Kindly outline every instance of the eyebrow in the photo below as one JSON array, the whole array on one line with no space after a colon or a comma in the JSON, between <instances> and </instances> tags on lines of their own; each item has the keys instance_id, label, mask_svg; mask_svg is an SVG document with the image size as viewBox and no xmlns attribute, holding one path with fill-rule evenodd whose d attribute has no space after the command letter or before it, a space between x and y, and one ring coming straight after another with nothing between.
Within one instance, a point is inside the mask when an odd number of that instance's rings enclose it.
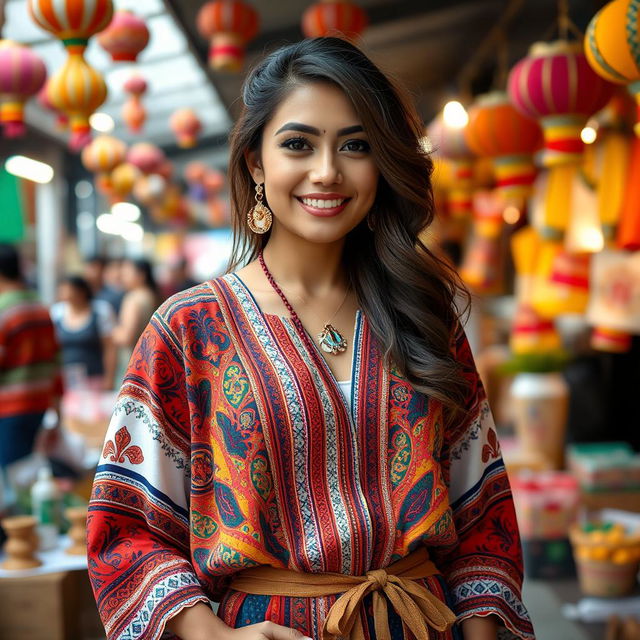
<instances>
[{"instance_id":1,"label":"eyebrow","mask_svg":"<svg viewBox=\"0 0 640 640\"><path fill-rule=\"evenodd\" d=\"M282 126L274 135L277 135L284 131L296 131L313 135L320 136L320 130L314 127L300 123L290 122ZM364 132L362 125L355 125L339 129L337 133L339 137L359 132Z\"/></svg>"}]
</instances>

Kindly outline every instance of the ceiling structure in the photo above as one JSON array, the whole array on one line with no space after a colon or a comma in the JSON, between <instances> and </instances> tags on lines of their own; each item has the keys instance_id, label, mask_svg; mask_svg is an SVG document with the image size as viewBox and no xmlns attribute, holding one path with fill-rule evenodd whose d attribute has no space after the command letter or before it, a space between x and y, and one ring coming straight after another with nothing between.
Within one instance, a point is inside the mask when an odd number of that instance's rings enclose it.
<instances>
[{"instance_id":1,"label":"ceiling structure","mask_svg":"<svg viewBox=\"0 0 640 640\"><path fill-rule=\"evenodd\" d=\"M490 90L500 79L498 59L502 58L510 67L524 55L533 41L552 38L560 0L355 0L368 12L370 23L359 44L382 69L396 77L409 88L425 121L429 121L448 99L462 93L468 96ZM115 134L129 143L137 139L148 139L164 147L172 155L180 155L167 121L173 110L186 105L194 108L203 122L204 128L199 153L222 152L226 144L226 134L240 106L239 95L244 74L221 74L206 68L208 44L195 29L197 12L205 0L114 0L116 8L129 8L145 18L151 33L150 44L140 55L135 70L145 76L150 87L144 101L149 116L143 135L137 137L128 132L119 114L124 100L122 83L132 71L131 64L113 63L93 38L87 52L87 61L105 74L110 96L101 109L115 119ZM248 46L245 69L278 46L303 38L300 28L301 15L314 0L249 0L260 14L260 32ZM27 15L27 0L7 0L3 37L31 44L43 56L50 74L63 63L65 55L62 45L34 24ZM607 0L568 0L571 19L583 30L590 19ZM51 128L51 119L32 100L26 114L28 121L45 130Z\"/></svg>"}]
</instances>

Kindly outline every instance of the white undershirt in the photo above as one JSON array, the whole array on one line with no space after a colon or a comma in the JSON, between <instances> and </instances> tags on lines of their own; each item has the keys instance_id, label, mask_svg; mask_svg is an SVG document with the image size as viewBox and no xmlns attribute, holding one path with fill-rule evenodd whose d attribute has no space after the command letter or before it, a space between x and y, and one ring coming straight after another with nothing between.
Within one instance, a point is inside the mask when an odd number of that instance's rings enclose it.
<instances>
[{"instance_id":1,"label":"white undershirt","mask_svg":"<svg viewBox=\"0 0 640 640\"><path fill-rule=\"evenodd\" d=\"M350 379L346 381L337 381L339 387L345 398L348 407L351 411L351 396L352 384Z\"/></svg>"}]
</instances>

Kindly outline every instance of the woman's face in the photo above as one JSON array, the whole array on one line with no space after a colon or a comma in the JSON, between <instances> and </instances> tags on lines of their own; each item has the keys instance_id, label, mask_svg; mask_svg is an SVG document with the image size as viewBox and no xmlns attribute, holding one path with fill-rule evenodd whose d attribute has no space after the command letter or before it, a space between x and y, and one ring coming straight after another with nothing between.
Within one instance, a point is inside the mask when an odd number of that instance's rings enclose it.
<instances>
[{"instance_id":1,"label":"woman's face","mask_svg":"<svg viewBox=\"0 0 640 640\"><path fill-rule=\"evenodd\" d=\"M143 280L142 276L134 264L128 261L124 261L121 266L120 275L123 287L128 290L139 287Z\"/></svg>"},{"instance_id":2,"label":"woman's face","mask_svg":"<svg viewBox=\"0 0 640 640\"><path fill-rule=\"evenodd\" d=\"M375 200L379 171L371 153L367 135L353 107L340 88L325 82L312 82L297 87L285 98L263 130L262 143L259 153L247 153L247 161L254 180L265 185L265 197L274 216L273 224L294 235L315 243L329 243L339 241L365 218Z\"/></svg>"}]
</instances>

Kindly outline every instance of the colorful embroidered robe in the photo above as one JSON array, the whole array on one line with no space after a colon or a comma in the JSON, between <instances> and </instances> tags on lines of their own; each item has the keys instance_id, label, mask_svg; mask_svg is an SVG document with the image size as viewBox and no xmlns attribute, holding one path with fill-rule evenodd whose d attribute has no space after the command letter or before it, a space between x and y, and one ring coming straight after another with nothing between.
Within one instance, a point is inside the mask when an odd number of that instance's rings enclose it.
<instances>
[{"instance_id":1,"label":"colorful embroidered robe","mask_svg":"<svg viewBox=\"0 0 640 640\"><path fill-rule=\"evenodd\" d=\"M330 571L358 575L389 564L425 544L443 575L423 580L430 590L446 601L458 616L497 614L508 629L522 638L533 639L533 629L520 598L522 571L520 544L510 490L485 396L464 333L458 341L455 354L472 386L467 402L468 416L454 428L443 430L441 403L414 391L398 372L383 367L379 348L362 313L357 314L352 367L352 405L351 412L320 352L309 350L291 319L263 314L240 278L230 274L173 296L156 312L136 347L114 412L95 479L88 521L89 575L109 640L159 639L168 618L197 601L220 600L218 615L233 628L269 619L319 640L327 611L337 596L314 598L248 595L227 589L231 575L245 567L265 564L310 572ZM412 639L390 606L390 624L393 640ZM376 638L367 603L362 617L367 637ZM440 639L461 637L458 630L431 636Z\"/></svg>"}]
</instances>

